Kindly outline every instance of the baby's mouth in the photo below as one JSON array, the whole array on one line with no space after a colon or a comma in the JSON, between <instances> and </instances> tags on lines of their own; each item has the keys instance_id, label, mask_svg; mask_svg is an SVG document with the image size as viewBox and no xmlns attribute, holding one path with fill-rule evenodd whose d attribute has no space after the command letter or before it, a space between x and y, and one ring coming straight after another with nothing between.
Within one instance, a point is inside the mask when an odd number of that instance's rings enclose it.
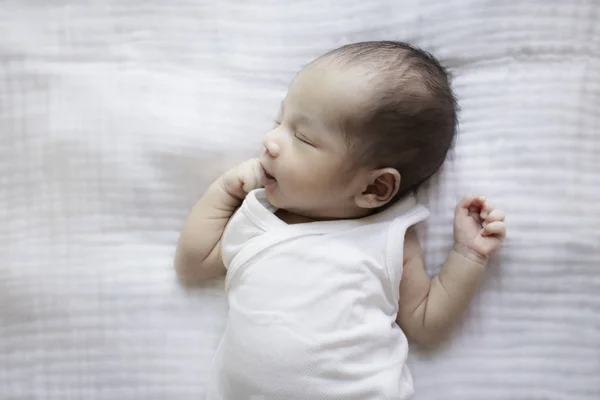
<instances>
[{"instance_id":1,"label":"baby's mouth","mask_svg":"<svg viewBox=\"0 0 600 400\"><path fill-rule=\"evenodd\" d=\"M266 187L273 184L277 181L275 177L267 172L267 171L263 166L262 169L261 167L262 171L261 181L262 185Z\"/></svg>"}]
</instances>

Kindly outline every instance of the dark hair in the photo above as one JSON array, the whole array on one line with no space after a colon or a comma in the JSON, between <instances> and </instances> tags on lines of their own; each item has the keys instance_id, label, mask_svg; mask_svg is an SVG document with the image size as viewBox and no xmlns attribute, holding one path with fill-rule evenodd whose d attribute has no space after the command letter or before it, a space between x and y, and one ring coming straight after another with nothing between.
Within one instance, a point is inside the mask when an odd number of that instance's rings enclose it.
<instances>
[{"instance_id":1,"label":"dark hair","mask_svg":"<svg viewBox=\"0 0 600 400\"><path fill-rule=\"evenodd\" d=\"M390 167L396 168L401 176L400 190L391 203L415 189L429 178L441 167L454 140L457 129L457 102L450 85L449 73L433 55L407 43L388 41L376 41L350 44L331 51L319 59L327 59L345 66L366 65L369 70L367 79L372 79L377 86L370 101L371 106L365 112L348 122L347 129L348 141L360 164L377 168Z\"/></svg>"}]
</instances>

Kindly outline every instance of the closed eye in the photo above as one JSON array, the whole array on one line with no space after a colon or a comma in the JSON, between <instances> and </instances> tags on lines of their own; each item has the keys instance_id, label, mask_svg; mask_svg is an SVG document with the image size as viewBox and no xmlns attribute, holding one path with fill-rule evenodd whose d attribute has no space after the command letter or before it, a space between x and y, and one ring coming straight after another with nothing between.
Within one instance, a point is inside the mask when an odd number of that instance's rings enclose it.
<instances>
[{"instance_id":1,"label":"closed eye","mask_svg":"<svg viewBox=\"0 0 600 400\"><path fill-rule=\"evenodd\" d=\"M295 135L296 138L302 142L312 147L315 147L314 144L309 141L303 137L298 135Z\"/></svg>"}]
</instances>

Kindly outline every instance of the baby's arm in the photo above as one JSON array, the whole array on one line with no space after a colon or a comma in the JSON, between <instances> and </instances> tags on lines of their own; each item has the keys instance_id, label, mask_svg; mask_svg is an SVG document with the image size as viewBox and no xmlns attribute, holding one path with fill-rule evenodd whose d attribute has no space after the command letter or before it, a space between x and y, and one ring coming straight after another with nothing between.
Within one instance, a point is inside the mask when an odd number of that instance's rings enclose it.
<instances>
[{"instance_id":1,"label":"baby's arm","mask_svg":"<svg viewBox=\"0 0 600 400\"><path fill-rule=\"evenodd\" d=\"M177 246L174 265L177 272L183 279L190 281L199 281L206 280L223 275L225 271L221 255L221 237L228 221L245 197L248 192L260 186L260 165L257 159L251 159L230 170L214 182L208 189L204 195L193 208L184 225Z\"/></svg>"},{"instance_id":2,"label":"baby's arm","mask_svg":"<svg viewBox=\"0 0 600 400\"><path fill-rule=\"evenodd\" d=\"M495 210L492 205L482 197L465 197L457 206L454 225L455 244L446 261L439 275L430 280L424 265L423 251L414 232L410 229L406 235L404 249L404 267L400 287L400 298L397 322L409 338L426 347L432 347L443 340L468 306L481 281L488 258L500 245L505 235L504 214L501 210Z\"/></svg>"}]
</instances>

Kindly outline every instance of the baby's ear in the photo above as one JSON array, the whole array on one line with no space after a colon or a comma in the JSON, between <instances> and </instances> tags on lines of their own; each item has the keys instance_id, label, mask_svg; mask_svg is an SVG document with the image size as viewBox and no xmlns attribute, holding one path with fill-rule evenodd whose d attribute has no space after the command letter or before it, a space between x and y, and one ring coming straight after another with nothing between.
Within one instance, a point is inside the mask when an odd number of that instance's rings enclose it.
<instances>
[{"instance_id":1,"label":"baby's ear","mask_svg":"<svg viewBox=\"0 0 600 400\"><path fill-rule=\"evenodd\" d=\"M398 171L393 168L383 168L372 171L369 177L365 190L355 196L355 201L358 207L371 209L380 207L388 203L398 193L401 177Z\"/></svg>"}]
</instances>

